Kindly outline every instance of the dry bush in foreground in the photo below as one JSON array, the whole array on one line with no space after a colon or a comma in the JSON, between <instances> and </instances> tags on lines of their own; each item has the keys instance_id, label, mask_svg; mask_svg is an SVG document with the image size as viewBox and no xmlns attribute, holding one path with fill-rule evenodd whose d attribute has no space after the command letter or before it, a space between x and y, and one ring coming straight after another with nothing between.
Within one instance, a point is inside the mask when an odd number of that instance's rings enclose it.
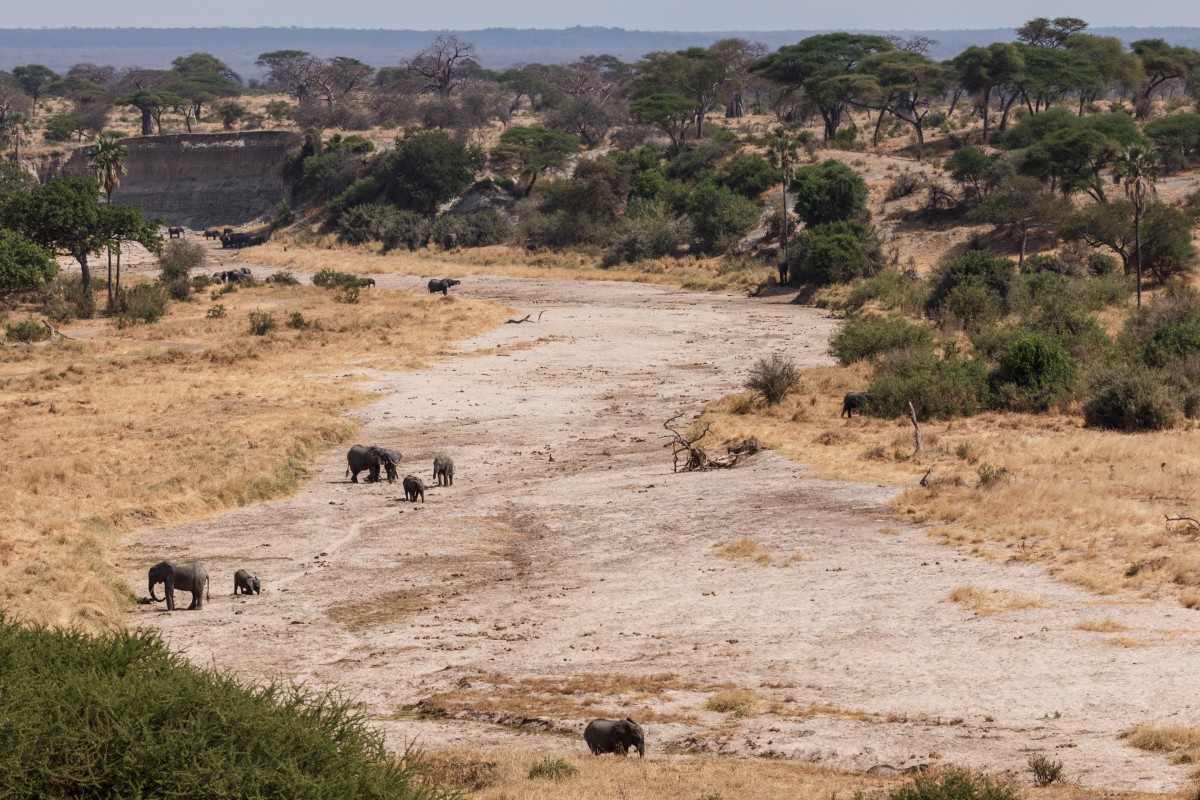
<instances>
[{"instance_id":1,"label":"dry bush in foreground","mask_svg":"<svg viewBox=\"0 0 1200 800\"><path fill-rule=\"evenodd\" d=\"M315 453L351 437L355 427L343 413L368 398L344 383L312 377L333 372L351 360L385 369L413 369L442 352L446 342L497 326L510 311L491 304L462 300L449 304L392 292L373 293L352 311L333 305L326 293L312 287L247 288L221 297L228 315L209 319L206 303L179 304L171 315L156 324L105 330L95 338L66 341L49 346L0 350L0 425L6 432L6 457L0 465L0 483L6 500L0 511L0 602L15 616L56 624L101 627L115 623L131 591L113 570L111 551L126 532L149 524L162 525L288 494L307 473L305 464ZM321 331L280 329L261 337L247 333L246 315L269 297L321 323Z\"/></svg>"},{"instance_id":2,"label":"dry bush in foreground","mask_svg":"<svg viewBox=\"0 0 1200 800\"><path fill-rule=\"evenodd\" d=\"M1013 592L1001 590L987 590L976 587L965 586L956 588L950 592L948 599L965 606L975 613L982 616L1015 611L1049 607L1044 601Z\"/></svg>"},{"instance_id":3,"label":"dry bush in foreground","mask_svg":"<svg viewBox=\"0 0 1200 800\"><path fill-rule=\"evenodd\" d=\"M1120 738L1125 739L1129 745L1142 750L1162 753L1168 756L1171 762L1177 764L1187 764L1200 763L1200 730L1181 726L1159 726L1144 724L1121 732Z\"/></svg>"}]
</instances>

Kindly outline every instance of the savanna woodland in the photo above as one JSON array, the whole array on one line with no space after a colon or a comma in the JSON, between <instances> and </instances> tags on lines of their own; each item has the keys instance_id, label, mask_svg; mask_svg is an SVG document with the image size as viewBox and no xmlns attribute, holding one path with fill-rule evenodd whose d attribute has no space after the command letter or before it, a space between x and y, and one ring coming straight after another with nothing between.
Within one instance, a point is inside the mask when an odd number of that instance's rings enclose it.
<instances>
[{"instance_id":1,"label":"savanna woodland","mask_svg":"<svg viewBox=\"0 0 1200 800\"><path fill-rule=\"evenodd\" d=\"M506 756L395 752L352 698L195 667L146 631L124 632L134 596L118 567L131 534L294 494L320 454L354 441L370 394L351 382L313 378L350 369L416 370L451 352L454 343L501 326L513 310L485 300L367 289L366 274L460 274L631 281L815 306L838 318L825 365L798 368L786 347L752 365L743 392L715 398L674 441L715 447L749 441L812 466L821 476L893 486L892 513L986 562L1035 564L1099 597L1137 597L1200 609L1194 436L1200 413L1200 295L1195 276L1200 197L1200 52L1155 38L1128 42L1089 33L1085 20L1034 18L1011 41L972 47L941 63L929 57L932 39L833 32L774 50L739 38L625 62L605 54L486 70L472 44L448 33L391 66L288 49L259 55L260 77L245 79L209 53L180 54L166 70L76 64L62 75L35 63L0 71L0 405L6 439L0 467L0 793L7 797L437 797L446 786L488 797L551 797L558 780L634 781L550 757L531 768ZM210 277L214 248L166 235L166 222L120 200L128 142L138 136L293 129L303 140L286 165L291 200L245 230L263 237L247 259L267 272L218 285ZM824 797L877 785L764 763L696 781L701 765L668 797ZM671 682L659 674L659 686L591 689L606 698L709 692L707 712L731 720L781 713L785 703L721 684ZM1016 798L1017 789L968 771L880 784L891 798ZM1200 730L1140 727L1125 731L1130 745L1187 763L1197 757ZM982 616L1025 607L964 586L948 598ZM782 565L748 538L730 539L716 555L735 562ZM39 177L38 168L75 149L86 153L89 175ZM902 721L816 704L792 717ZM1029 758L1035 784L1055 783L1063 764ZM418 711L444 719L464 710L448 701Z\"/></svg>"}]
</instances>

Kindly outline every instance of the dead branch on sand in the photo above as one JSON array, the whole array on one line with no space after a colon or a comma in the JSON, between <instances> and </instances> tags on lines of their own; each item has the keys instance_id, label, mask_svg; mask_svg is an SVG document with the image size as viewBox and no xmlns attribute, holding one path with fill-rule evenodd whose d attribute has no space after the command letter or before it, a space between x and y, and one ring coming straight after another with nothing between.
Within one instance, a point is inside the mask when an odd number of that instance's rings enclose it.
<instances>
[{"instance_id":1,"label":"dead branch on sand","mask_svg":"<svg viewBox=\"0 0 1200 800\"><path fill-rule=\"evenodd\" d=\"M527 314L525 317L518 319L507 319L504 324L518 324L531 321L536 322L540 322L543 314L544 314L544 310L539 312L539 314L536 320L531 320L531 314Z\"/></svg>"},{"instance_id":2,"label":"dead branch on sand","mask_svg":"<svg viewBox=\"0 0 1200 800\"><path fill-rule=\"evenodd\" d=\"M670 433L668 445L673 449L673 472L681 471L680 461L683 460L682 471L703 471L720 468L728 469L736 466L751 455L756 453L761 449L756 437L750 437L738 444L729 446L725 455L710 458L704 450L695 444L706 436L711 428L712 422L709 422L699 436L689 439L679 432L673 424L683 415L682 411L662 424Z\"/></svg>"}]
</instances>

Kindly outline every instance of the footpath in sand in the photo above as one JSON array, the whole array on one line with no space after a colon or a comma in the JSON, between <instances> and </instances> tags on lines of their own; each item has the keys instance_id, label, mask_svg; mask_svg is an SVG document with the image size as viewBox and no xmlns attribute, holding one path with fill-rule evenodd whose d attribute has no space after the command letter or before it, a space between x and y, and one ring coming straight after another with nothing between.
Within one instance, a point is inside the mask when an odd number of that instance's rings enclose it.
<instances>
[{"instance_id":1,"label":"footpath in sand","mask_svg":"<svg viewBox=\"0 0 1200 800\"><path fill-rule=\"evenodd\" d=\"M755 358L780 351L805 366L823 363L833 322L821 312L776 301L675 292L644 285L470 277L456 291L506 303L542 322L506 326L461 346L466 353L414 374L365 373L380 400L363 410L364 442L392 445L405 455L400 469L430 479L434 453L450 454L458 466L453 488L429 487L424 504L405 504L400 484L351 485L341 449L317 460L312 481L288 500L242 509L204 522L145 532L130 544L127 578L140 595L149 565L163 558L203 561L213 577L212 598L201 613L165 613L163 605L137 607L132 625L157 630L192 660L252 679L284 677L317 687L338 686L362 702L395 746L460 744L516 746L540 753L582 749L577 733L591 715L632 713L646 727L648 759L693 752L785 757L860 771L875 765L960 764L1025 778L1031 751L1063 761L1069 778L1088 786L1161 792L1183 784L1187 768L1128 747L1117 734L1133 724L1197 725L1198 631L1188 629L1194 613L1170 604L1098 597L1052 579L1038 566L984 562L930 541L922 529L895 520L886 508L892 489L817 480L802 465L762 452L735 470L673 475L662 422L739 388ZM1016 591L1042 606L980 618L947 598L962 586ZM1153 636L1147 646L1119 647L1075 625L1104 617ZM771 556L769 565L720 557L713 546L746 537ZM265 590L261 597L232 597L232 573L240 567L259 574ZM744 717L705 708L718 692L746 701L757 703ZM425 290L418 279L376 275L381 288ZM445 716L428 720L408 709L422 701Z\"/></svg>"}]
</instances>

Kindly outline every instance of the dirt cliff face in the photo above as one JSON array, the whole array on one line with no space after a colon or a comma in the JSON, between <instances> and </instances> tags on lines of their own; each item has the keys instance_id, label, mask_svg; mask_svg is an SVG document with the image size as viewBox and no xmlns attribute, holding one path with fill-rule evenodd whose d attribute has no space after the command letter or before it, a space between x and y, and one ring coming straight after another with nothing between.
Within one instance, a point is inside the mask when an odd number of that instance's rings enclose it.
<instances>
[{"instance_id":1,"label":"dirt cliff face","mask_svg":"<svg viewBox=\"0 0 1200 800\"><path fill-rule=\"evenodd\" d=\"M270 212L290 197L290 186L284 175L287 158L300 148L302 136L284 130L240 133L163 135L131 138L122 141L129 151L125 163L127 173L112 198L114 202L129 203L139 206L148 218L162 215L169 223L198 229L207 227L243 224ZM86 151L81 149L73 154L64 171L68 174L88 174Z\"/></svg>"}]
</instances>

